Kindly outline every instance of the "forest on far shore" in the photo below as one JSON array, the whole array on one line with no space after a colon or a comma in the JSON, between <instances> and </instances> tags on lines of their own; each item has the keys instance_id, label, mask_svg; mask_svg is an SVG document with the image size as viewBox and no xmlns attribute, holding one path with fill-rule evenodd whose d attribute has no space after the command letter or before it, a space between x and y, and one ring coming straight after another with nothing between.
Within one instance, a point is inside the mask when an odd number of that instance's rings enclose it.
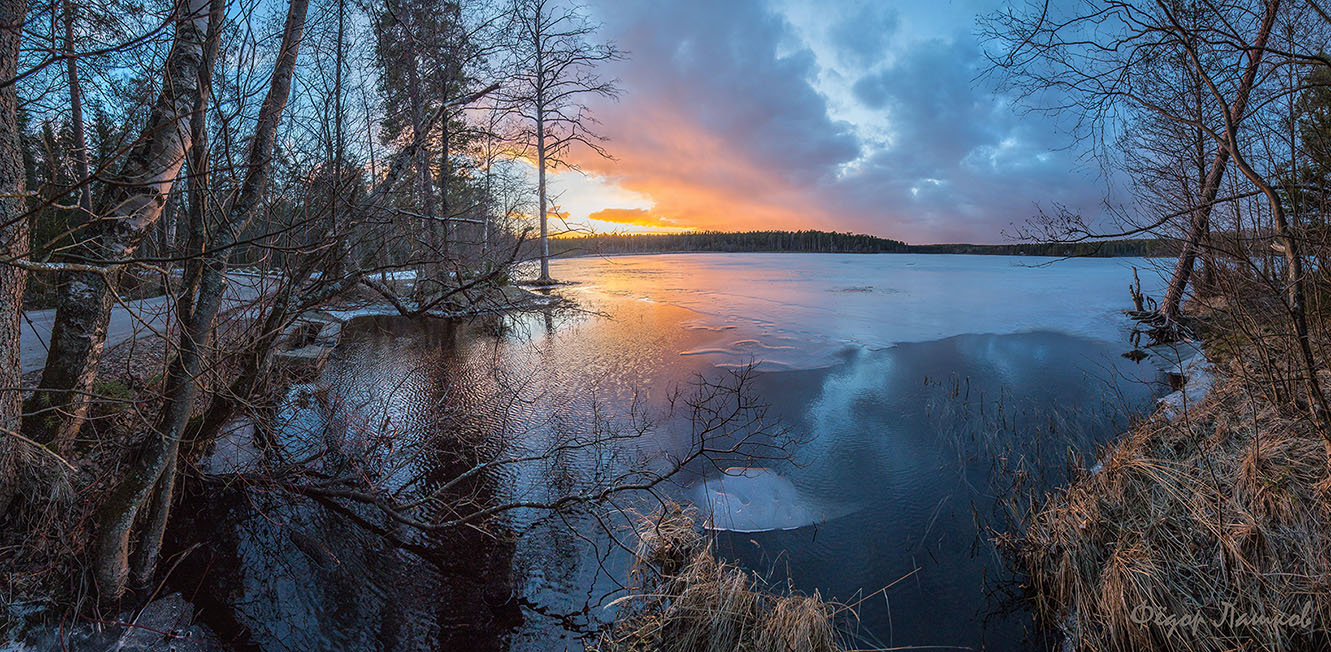
<instances>
[{"instance_id":1,"label":"forest on far shore","mask_svg":"<svg viewBox=\"0 0 1331 652\"><path fill-rule=\"evenodd\" d=\"M1105 240L1070 243L956 244L937 244L915 245L896 240L869 235L811 230L796 231L700 232L669 234L601 234L551 239L551 255L563 256L682 252L801 252L824 253L905 253L1052 256L1063 257L1153 257L1177 255L1177 248L1163 238Z\"/></svg>"}]
</instances>

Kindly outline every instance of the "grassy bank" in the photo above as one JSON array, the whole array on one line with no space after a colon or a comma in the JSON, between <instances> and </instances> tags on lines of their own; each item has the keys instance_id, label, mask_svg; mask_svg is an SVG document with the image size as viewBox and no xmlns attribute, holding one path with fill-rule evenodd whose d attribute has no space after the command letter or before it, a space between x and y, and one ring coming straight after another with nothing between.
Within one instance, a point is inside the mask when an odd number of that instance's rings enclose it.
<instances>
[{"instance_id":1,"label":"grassy bank","mask_svg":"<svg viewBox=\"0 0 1331 652\"><path fill-rule=\"evenodd\" d=\"M1254 361L1261 358L1256 351L1242 349L1220 367L1215 388L1205 399L1172 418L1160 412L1102 452L1100 472L1085 472L1070 486L1046 498L1020 537L1006 538L1028 570L1030 591L1039 614L1063 629L1076 650L1322 650L1331 644L1331 495L1327 452L1309 419L1269 399Z\"/></svg>"},{"instance_id":2,"label":"grassy bank","mask_svg":"<svg viewBox=\"0 0 1331 652\"><path fill-rule=\"evenodd\" d=\"M617 601L619 616L614 626L592 648L598 652L766 652L771 651L834 652L846 649L834 622L847 607L824 601L819 594L773 593L765 590L758 578L746 570L717 559L706 537L700 532L695 511L670 503L663 511L642 520L629 595Z\"/></svg>"}]
</instances>

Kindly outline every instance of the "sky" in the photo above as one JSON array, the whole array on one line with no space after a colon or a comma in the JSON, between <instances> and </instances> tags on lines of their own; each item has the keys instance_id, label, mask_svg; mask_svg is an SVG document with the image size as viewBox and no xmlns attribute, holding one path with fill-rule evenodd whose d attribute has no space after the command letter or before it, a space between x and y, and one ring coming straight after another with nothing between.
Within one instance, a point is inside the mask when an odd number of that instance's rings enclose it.
<instances>
[{"instance_id":1,"label":"sky","mask_svg":"<svg viewBox=\"0 0 1331 652\"><path fill-rule=\"evenodd\" d=\"M582 172L562 172L552 177L556 203L572 224L601 232L691 229L818 229L866 233L913 242L1003 242L1038 209L1058 202L1094 218L1105 196L1105 184L1066 133L1048 117L1026 111L982 75L986 67L975 19L998 8L998 0L938 0L930 2L875 0L590 0L586 11L602 25L601 36L628 52L625 60L604 65L601 73L617 79L623 92L617 101L599 100L590 103L614 160L602 159L584 150L573 155Z\"/></svg>"}]
</instances>

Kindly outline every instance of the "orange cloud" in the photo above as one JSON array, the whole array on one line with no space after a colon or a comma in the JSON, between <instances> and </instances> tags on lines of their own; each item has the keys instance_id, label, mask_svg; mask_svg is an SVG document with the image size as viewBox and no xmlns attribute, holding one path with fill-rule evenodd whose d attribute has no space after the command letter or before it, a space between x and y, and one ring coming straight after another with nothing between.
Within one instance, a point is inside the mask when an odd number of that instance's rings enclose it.
<instances>
[{"instance_id":1,"label":"orange cloud","mask_svg":"<svg viewBox=\"0 0 1331 652\"><path fill-rule=\"evenodd\" d=\"M612 223L641 226L675 226L674 220L658 215L648 209L607 208L593 212L588 215L589 219Z\"/></svg>"},{"instance_id":2,"label":"orange cloud","mask_svg":"<svg viewBox=\"0 0 1331 652\"><path fill-rule=\"evenodd\" d=\"M590 152L576 151L570 153L581 170L603 177L607 182L651 199L653 209L606 209L588 214L589 219L643 226L725 230L827 228L835 221L827 207L814 201L806 179L790 179L785 171L767 161L756 161L735 149L721 136L667 111L648 109L638 112L616 114L609 147L616 159L603 159Z\"/></svg>"}]
</instances>

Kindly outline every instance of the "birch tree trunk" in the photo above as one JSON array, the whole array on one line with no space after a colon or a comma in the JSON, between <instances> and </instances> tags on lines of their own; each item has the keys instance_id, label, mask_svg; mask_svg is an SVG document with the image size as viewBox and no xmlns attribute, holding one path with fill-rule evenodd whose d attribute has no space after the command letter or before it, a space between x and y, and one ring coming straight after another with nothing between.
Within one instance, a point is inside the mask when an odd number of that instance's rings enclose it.
<instances>
[{"instance_id":1,"label":"birch tree trunk","mask_svg":"<svg viewBox=\"0 0 1331 652\"><path fill-rule=\"evenodd\" d=\"M1190 279L1199 249L1206 239L1209 232L1209 220L1230 156L1228 146L1223 144L1218 146L1214 158L1207 171L1198 204L1192 211L1189 226L1189 233L1181 251L1159 310L1160 314L1173 321L1179 317L1182 298Z\"/></svg>"},{"instance_id":2,"label":"birch tree trunk","mask_svg":"<svg viewBox=\"0 0 1331 652\"><path fill-rule=\"evenodd\" d=\"M200 68L198 109L191 119L192 145L188 156L189 190L185 214L187 231L184 249L180 253L187 258L182 280L177 292L176 307L177 320L183 327L177 357L168 371L176 374L186 353L186 342L199 342L196 332L192 330L195 300L203 270L204 243L207 237L207 207L211 190L210 157L208 145L207 111L212 95L212 79L220 38L220 27L227 0L211 0L209 28L203 63ZM174 495L174 482L179 447L170 457L157 482L152 501L153 509L146 522L131 567L131 582L141 587L151 580L158 558ZM168 412L176 396L168 396L164 413ZM175 378L168 376L166 387L175 388Z\"/></svg>"},{"instance_id":3,"label":"birch tree trunk","mask_svg":"<svg viewBox=\"0 0 1331 652\"><path fill-rule=\"evenodd\" d=\"M206 254L193 309L182 329L178 351L169 368L165 384L165 401L155 429L156 436L150 437L145 454L120 486L99 519L102 528L94 551L99 590L102 599L117 599L124 589L128 573L131 532L138 512L152 499L154 509L135 552L133 573L136 583L146 584L154 573L173 493L177 452L190 412L209 337L225 291L227 259L237 234L243 231L261 201L269 176L277 128L288 100L308 7L308 0L290 0L282 42L267 96L262 104L246 163L246 174L239 193L227 212L227 219L217 230Z\"/></svg>"},{"instance_id":4,"label":"birch tree trunk","mask_svg":"<svg viewBox=\"0 0 1331 652\"><path fill-rule=\"evenodd\" d=\"M165 64L163 88L152 109L136 146L131 150L120 173L108 182L108 192L97 217L83 229L73 259L77 262L108 267L105 272L64 270L60 276L56 313L47 360L39 387L31 398L24 427L37 442L66 442L78 432L86 417L122 265L129 260L160 217L193 140L189 122L197 107L199 92L199 72L203 59L209 19L209 0L179 0L176 9L174 42Z\"/></svg>"},{"instance_id":5,"label":"birch tree trunk","mask_svg":"<svg viewBox=\"0 0 1331 652\"><path fill-rule=\"evenodd\" d=\"M426 240L430 250L425 253L416 287L418 293L426 287L425 279L438 279L443 267L437 259L439 254L435 199L430 166L430 155L428 146L423 145L418 153L416 164L418 176L417 180L426 219L425 228ZM425 106L423 96L423 90L418 69L418 57L413 46L409 56L408 67L408 91L412 114L413 132L413 140L424 143L432 127L426 124Z\"/></svg>"},{"instance_id":6,"label":"birch tree trunk","mask_svg":"<svg viewBox=\"0 0 1331 652\"><path fill-rule=\"evenodd\" d=\"M191 118L192 145L188 157L189 185L185 221L186 231L183 249L179 252L185 259L180 287L177 291L176 311L178 323L186 323L193 311L193 302L202 268L202 255L207 234L207 211L211 196L211 165L209 139L207 124L207 108L212 98L212 78L220 37L215 31L221 18L210 17L210 37L205 49L204 61L200 69L199 109ZM210 13L218 17L225 8L226 0L211 0Z\"/></svg>"},{"instance_id":7,"label":"birch tree trunk","mask_svg":"<svg viewBox=\"0 0 1331 652\"><path fill-rule=\"evenodd\" d=\"M451 221L452 215L450 211L448 187L451 176L450 145L450 131L449 118L446 113L441 121L440 152L440 165L439 202L441 239L439 250L442 257L448 259L450 252L451 228ZM447 98L447 91L442 95ZM459 256L464 252L459 251ZM459 249L463 249L460 243ZM445 81L445 90L447 85Z\"/></svg>"},{"instance_id":8,"label":"birch tree trunk","mask_svg":"<svg viewBox=\"0 0 1331 652\"><path fill-rule=\"evenodd\" d=\"M597 64L622 58L621 52L611 44L595 44L589 40L599 27L586 19L578 5L570 6L545 0L514 0L512 12L518 26L513 47L520 55L514 90L508 99L530 127L524 129L524 146L536 148L538 179L538 218L540 230L540 280L550 281L548 171L569 166L565 157L571 145L585 146L600 156L610 158L609 154L599 143L606 139L595 133L593 120L583 98L587 96L614 98L619 92L613 81L604 81L594 72Z\"/></svg>"},{"instance_id":9,"label":"birch tree trunk","mask_svg":"<svg viewBox=\"0 0 1331 652\"><path fill-rule=\"evenodd\" d=\"M538 162L538 181L540 240L540 281L547 282L551 280L549 272L549 252L547 218L548 209L547 204L546 157L545 135L542 111L539 104L536 110L536 127Z\"/></svg>"},{"instance_id":10,"label":"birch tree trunk","mask_svg":"<svg viewBox=\"0 0 1331 652\"><path fill-rule=\"evenodd\" d=\"M6 512L17 490L19 463L16 447L26 445L11 436L19 430L22 406L19 388L21 381L20 346L23 297L26 278L26 270L6 262L28 256L30 237L25 198L26 194L25 175L17 117L17 101L15 84L7 83L0 90L0 518ZM7 82L16 77L21 34L27 11L27 0L0 0L0 80Z\"/></svg>"},{"instance_id":11,"label":"birch tree trunk","mask_svg":"<svg viewBox=\"0 0 1331 652\"><path fill-rule=\"evenodd\" d=\"M86 142L82 104L82 90L78 72L78 61L74 54L76 50L74 42L74 28L77 7L72 0L65 0L65 40L67 75L71 114L71 130L74 143L74 176L76 181L80 183L79 204L82 214L79 219L88 219L92 209L90 169Z\"/></svg>"},{"instance_id":12,"label":"birch tree trunk","mask_svg":"<svg viewBox=\"0 0 1331 652\"><path fill-rule=\"evenodd\" d=\"M531 35L534 39L535 67L534 103L535 131L537 142L538 168L538 192L540 239L540 282L550 282L549 265L547 185L546 173L547 161L547 153L545 119L545 97L546 85L544 41L545 31L544 2L537 2L534 7L534 14L531 18Z\"/></svg>"}]
</instances>

